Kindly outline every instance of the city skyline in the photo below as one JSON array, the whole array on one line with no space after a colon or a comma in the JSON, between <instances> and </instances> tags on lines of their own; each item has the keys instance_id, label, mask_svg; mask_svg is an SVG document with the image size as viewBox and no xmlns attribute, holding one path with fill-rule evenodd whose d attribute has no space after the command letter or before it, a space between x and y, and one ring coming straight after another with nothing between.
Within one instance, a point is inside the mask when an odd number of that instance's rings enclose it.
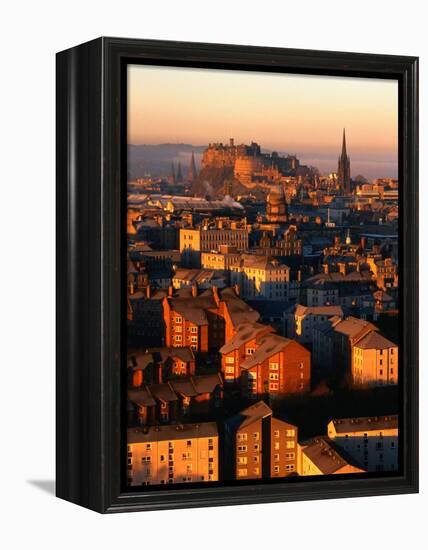
<instances>
[{"instance_id":1,"label":"city skyline","mask_svg":"<svg viewBox=\"0 0 428 550\"><path fill-rule=\"evenodd\" d=\"M282 74L253 73L241 71L216 71L201 69L137 66L128 68L128 144L188 143L197 147L213 142L226 142L232 136L237 143L259 142L263 149L300 155L302 162L317 166L323 174L336 170L343 128L346 128L349 155L352 161L353 175L362 174L368 178L383 177L397 177L398 135L398 86L395 80L371 79Z\"/></svg>"}]
</instances>

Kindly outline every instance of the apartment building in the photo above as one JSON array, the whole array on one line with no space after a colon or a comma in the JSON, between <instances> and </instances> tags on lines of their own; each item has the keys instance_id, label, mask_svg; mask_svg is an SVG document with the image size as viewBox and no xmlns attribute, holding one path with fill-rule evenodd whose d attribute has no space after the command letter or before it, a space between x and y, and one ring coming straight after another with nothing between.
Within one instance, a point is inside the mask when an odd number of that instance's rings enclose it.
<instances>
[{"instance_id":1,"label":"apartment building","mask_svg":"<svg viewBox=\"0 0 428 550\"><path fill-rule=\"evenodd\" d=\"M224 344L226 340L232 336L236 326L246 320L255 320L259 319L259 314L238 297L237 290L232 288L220 289L213 287L200 293L194 288L190 291L181 291L164 299L163 306L166 345L173 347L189 347L193 352L206 353L211 350L216 350Z\"/></svg>"},{"instance_id":2,"label":"apartment building","mask_svg":"<svg viewBox=\"0 0 428 550\"><path fill-rule=\"evenodd\" d=\"M128 428L127 460L128 476L128 485L133 486L214 481L218 480L218 470L219 442L217 426L215 422L208 422L197 424L188 424L157 426L148 428Z\"/></svg>"},{"instance_id":3,"label":"apartment building","mask_svg":"<svg viewBox=\"0 0 428 550\"><path fill-rule=\"evenodd\" d=\"M289 300L290 270L289 266L282 264L277 260L267 256L251 254L243 254L238 263L230 267L230 280L232 285L238 284L240 288L242 296L246 299L285 300Z\"/></svg>"},{"instance_id":4,"label":"apartment building","mask_svg":"<svg viewBox=\"0 0 428 550\"><path fill-rule=\"evenodd\" d=\"M287 316L287 334L290 338L294 338L303 344L313 344L316 330L323 326L324 322L334 317L343 318L343 309L339 306L325 306L309 307L297 304Z\"/></svg>"},{"instance_id":5,"label":"apartment building","mask_svg":"<svg viewBox=\"0 0 428 550\"><path fill-rule=\"evenodd\" d=\"M357 465L339 449L326 437L318 437L305 444L300 444L298 471L299 475L306 476L320 475L347 474L363 473L366 471Z\"/></svg>"},{"instance_id":6,"label":"apartment building","mask_svg":"<svg viewBox=\"0 0 428 550\"><path fill-rule=\"evenodd\" d=\"M226 474L236 479L254 479L284 477L297 473L297 445L298 431L297 427L287 422L273 417L271 408L263 401L259 401L228 420L225 424L225 442L226 462L230 467L230 471Z\"/></svg>"},{"instance_id":7,"label":"apartment building","mask_svg":"<svg viewBox=\"0 0 428 550\"><path fill-rule=\"evenodd\" d=\"M398 383L398 346L377 332L372 331L352 346L352 380L354 385L369 386L378 386Z\"/></svg>"},{"instance_id":8,"label":"apartment building","mask_svg":"<svg viewBox=\"0 0 428 550\"><path fill-rule=\"evenodd\" d=\"M189 266L200 267L201 263L201 253L219 250L221 245L228 245L242 251L248 249L248 233L249 229L245 220L236 221L217 218L195 228L181 228L179 235L179 249L182 255L182 259L185 264Z\"/></svg>"},{"instance_id":9,"label":"apartment building","mask_svg":"<svg viewBox=\"0 0 428 550\"><path fill-rule=\"evenodd\" d=\"M398 470L398 459L399 431L397 414L388 416L364 417L353 418L335 419L329 423L327 429L328 437L338 446L342 449L362 468L370 472L393 471Z\"/></svg>"}]
</instances>

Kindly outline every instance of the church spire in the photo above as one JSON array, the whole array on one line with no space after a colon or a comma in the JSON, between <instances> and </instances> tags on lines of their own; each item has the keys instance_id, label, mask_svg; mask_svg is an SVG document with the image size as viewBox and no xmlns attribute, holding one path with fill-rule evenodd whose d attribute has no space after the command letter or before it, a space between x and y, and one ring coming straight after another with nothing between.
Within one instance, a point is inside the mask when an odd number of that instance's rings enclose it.
<instances>
[{"instance_id":1,"label":"church spire","mask_svg":"<svg viewBox=\"0 0 428 550\"><path fill-rule=\"evenodd\" d=\"M347 154L346 145L346 138L345 129L344 127L343 132L342 150L338 162L338 169L337 173L339 186L342 191L348 195L351 191L350 162L350 158Z\"/></svg>"},{"instance_id":2,"label":"church spire","mask_svg":"<svg viewBox=\"0 0 428 550\"><path fill-rule=\"evenodd\" d=\"M188 175L187 179L191 184L197 177L197 171L194 156L193 150L192 152L191 159L188 171Z\"/></svg>"},{"instance_id":3,"label":"church spire","mask_svg":"<svg viewBox=\"0 0 428 550\"><path fill-rule=\"evenodd\" d=\"M172 162L171 165L171 179L172 184L175 184L176 182L176 178L174 162Z\"/></svg>"},{"instance_id":4,"label":"church spire","mask_svg":"<svg viewBox=\"0 0 428 550\"><path fill-rule=\"evenodd\" d=\"M176 178L176 182L178 183L182 183L183 179L182 174L181 163L182 162L178 161L178 165Z\"/></svg>"},{"instance_id":5,"label":"church spire","mask_svg":"<svg viewBox=\"0 0 428 550\"><path fill-rule=\"evenodd\" d=\"M346 141L345 128L343 128L343 135L342 152L342 157L346 157L347 156L346 147Z\"/></svg>"}]
</instances>

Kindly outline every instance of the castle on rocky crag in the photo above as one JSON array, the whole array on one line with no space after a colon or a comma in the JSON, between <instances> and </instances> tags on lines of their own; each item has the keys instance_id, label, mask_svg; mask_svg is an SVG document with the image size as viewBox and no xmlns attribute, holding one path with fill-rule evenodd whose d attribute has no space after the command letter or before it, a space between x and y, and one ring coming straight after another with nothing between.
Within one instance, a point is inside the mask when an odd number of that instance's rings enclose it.
<instances>
[{"instance_id":1,"label":"castle on rocky crag","mask_svg":"<svg viewBox=\"0 0 428 550\"><path fill-rule=\"evenodd\" d=\"M301 164L295 155L280 156L277 152L267 153L262 153L260 145L256 143L235 145L234 140L230 139L228 144L218 143L210 143L203 153L202 161L201 165L202 169L228 169L233 170L233 177L243 185L247 187L253 187L259 184L264 184L280 183L282 178L287 177L306 176L310 174L310 168Z\"/></svg>"}]
</instances>

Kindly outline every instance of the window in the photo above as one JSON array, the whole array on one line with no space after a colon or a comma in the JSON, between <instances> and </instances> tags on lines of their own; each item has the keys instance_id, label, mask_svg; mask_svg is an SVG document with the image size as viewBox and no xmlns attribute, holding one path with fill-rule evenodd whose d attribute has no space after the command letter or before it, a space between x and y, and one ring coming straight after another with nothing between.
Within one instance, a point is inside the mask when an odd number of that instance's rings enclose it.
<instances>
[{"instance_id":1,"label":"window","mask_svg":"<svg viewBox=\"0 0 428 550\"><path fill-rule=\"evenodd\" d=\"M175 331L178 333L181 333L182 331L182 326L180 325L175 327Z\"/></svg>"},{"instance_id":2,"label":"window","mask_svg":"<svg viewBox=\"0 0 428 550\"><path fill-rule=\"evenodd\" d=\"M259 463L259 456L254 456L253 459L255 463Z\"/></svg>"},{"instance_id":3,"label":"window","mask_svg":"<svg viewBox=\"0 0 428 550\"><path fill-rule=\"evenodd\" d=\"M238 471L238 476L243 477L243 476L247 476L247 469L245 468L239 468Z\"/></svg>"},{"instance_id":4,"label":"window","mask_svg":"<svg viewBox=\"0 0 428 550\"><path fill-rule=\"evenodd\" d=\"M182 336L180 335L175 335L175 341L182 341Z\"/></svg>"},{"instance_id":5,"label":"window","mask_svg":"<svg viewBox=\"0 0 428 550\"><path fill-rule=\"evenodd\" d=\"M186 453L182 453L182 460L191 460L192 458L192 452L184 452Z\"/></svg>"},{"instance_id":6,"label":"window","mask_svg":"<svg viewBox=\"0 0 428 550\"><path fill-rule=\"evenodd\" d=\"M259 441L259 432L254 432L253 435L253 439L257 441L258 439Z\"/></svg>"},{"instance_id":7,"label":"window","mask_svg":"<svg viewBox=\"0 0 428 550\"><path fill-rule=\"evenodd\" d=\"M278 363L270 363L269 366L270 370L278 370L279 368L279 367Z\"/></svg>"},{"instance_id":8,"label":"window","mask_svg":"<svg viewBox=\"0 0 428 550\"><path fill-rule=\"evenodd\" d=\"M198 347L197 349L197 345L192 345L190 346L192 350L193 351L197 351Z\"/></svg>"},{"instance_id":9,"label":"window","mask_svg":"<svg viewBox=\"0 0 428 550\"><path fill-rule=\"evenodd\" d=\"M178 323L182 323L182 317L180 316L176 316L175 318L175 322Z\"/></svg>"},{"instance_id":10,"label":"window","mask_svg":"<svg viewBox=\"0 0 428 550\"><path fill-rule=\"evenodd\" d=\"M287 441L286 444L286 448L294 448L295 446L295 442L293 441Z\"/></svg>"},{"instance_id":11,"label":"window","mask_svg":"<svg viewBox=\"0 0 428 550\"><path fill-rule=\"evenodd\" d=\"M279 442L275 442L274 445L274 450L279 450L280 448L280 444Z\"/></svg>"},{"instance_id":12,"label":"window","mask_svg":"<svg viewBox=\"0 0 428 550\"><path fill-rule=\"evenodd\" d=\"M165 462L165 455L160 455L160 462Z\"/></svg>"},{"instance_id":13,"label":"window","mask_svg":"<svg viewBox=\"0 0 428 550\"><path fill-rule=\"evenodd\" d=\"M254 451L259 451L260 449L260 448L259 444L254 444Z\"/></svg>"},{"instance_id":14,"label":"window","mask_svg":"<svg viewBox=\"0 0 428 550\"><path fill-rule=\"evenodd\" d=\"M279 466L277 465L275 465L273 469L274 473L279 473Z\"/></svg>"},{"instance_id":15,"label":"window","mask_svg":"<svg viewBox=\"0 0 428 550\"><path fill-rule=\"evenodd\" d=\"M191 333L197 333L197 329L198 331L197 327L191 327Z\"/></svg>"},{"instance_id":16,"label":"window","mask_svg":"<svg viewBox=\"0 0 428 550\"><path fill-rule=\"evenodd\" d=\"M238 465L246 465L247 463L247 457L238 457L237 459Z\"/></svg>"},{"instance_id":17,"label":"window","mask_svg":"<svg viewBox=\"0 0 428 550\"><path fill-rule=\"evenodd\" d=\"M273 382L269 383L269 390L278 390L279 385L277 384L279 383L271 383Z\"/></svg>"},{"instance_id":18,"label":"window","mask_svg":"<svg viewBox=\"0 0 428 550\"><path fill-rule=\"evenodd\" d=\"M226 364L234 364L234 357L226 357Z\"/></svg>"},{"instance_id":19,"label":"window","mask_svg":"<svg viewBox=\"0 0 428 550\"><path fill-rule=\"evenodd\" d=\"M288 437L294 437L295 435L295 430L293 429L287 429L285 435Z\"/></svg>"},{"instance_id":20,"label":"window","mask_svg":"<svg viewBox=\"0 0 428 550\"><path fill-rule=\"evenodd\" d=\"M227 373L225 374L234 374L235 370L233 366L226 366L225 372Z\"/></svg>"},{"instance_id":21,"label":"window","mask_svg":"<svg viewBox=\"0 0 428 550\"><path fill-rule=\"evenodd\" d=\"M247 433L238 433L237 436L237 440L240 441L247 441Z\"/></svg>"},{"instance_id":22,"label":"window","mask_svg":"<svg viewBox=\"0 0 428 550\"><path fill-rule=\"evenodd\" d=\"M286 465L285 466L285 471L294 471L295 469L295 468L294 464L288 464Z\"/></svg>"},{"instance_id":23,"label":"window","mask_svg":"<svg viewBox=\"0 0 428 550\"><path fill-rule=\"evenodd\" d=\"M278 454L274 454L274 457L273 458L275 462L278 462L280 458L280 455Z\"/></svg>"},{"instance_id":24,"label":"window","mask_svg":"<svg viewBox=\"0 0 428 550\"><path fill-rule=\"evenodd\" d=\"M191 336L191 342L196 343L198 340L197 336Z\"/></svg>"},{"instance_id":25,"label":"window","mask_svg":"<svg viewBox=\"0 0 428 550\"><path fill-rule=\"evenodd\" d=\"M238 452L244 453L242 452L247 452L247 446L245 445L242 445L238 446Z\"/></svg>"},{"instance_id":26,"label":"window","mask_svg":"<svg viewBox=\"0 0 428 550\"><path fill-rule=\"evenodd\" d=\"M278 380L279 378L279 374L277 373L270 373L269 376L269 380Z\"/></svg>"},{"instance_id":27,"label":"window","mask_svg":"<svg viewBox=\"0 0 428 550\"><path fill-rule=\"evenodd\" d=\"M279 430L274 430L274 437L279 437Z\"/></svg>"},{"instance_id":28,"label":"window","mask_svg":"<svg viewBox=\"0 0 428 550\"><path fill-rule=\"evenodd\" d=\"M147 451L151 451L152 449L152 445L153 444L150 443L146 444L146 449Z\"/></svg>"},{"instance_id":29,"label":"window","mask_svg":"<svg viewBox=\"0 0 428 550\"><path fill-rule=\"evenodd\" d=\"M285 453L285 459L288 460L294 460L295 458L295 453Z\"/></svg>"},{"instance_id":30,"label":"window","mask_svg":"<svg viewBox=\"0 0 428 550\"><path fill-rule=\"evenodd\" d=\"M254 473L255 475L259 475L260 471L258 467L255 467L254 469Z\"/></svg>"},{"instance_id":31,"label":"window","mask_svg":"<svg viewBox=\"0 0 428 550\"><path fill-rule=\"evenodd\" d=\"M255 353L255 348L253 347L248 347L246 350L246 355L251 355Z\"/></svg>"}]
</instances>

